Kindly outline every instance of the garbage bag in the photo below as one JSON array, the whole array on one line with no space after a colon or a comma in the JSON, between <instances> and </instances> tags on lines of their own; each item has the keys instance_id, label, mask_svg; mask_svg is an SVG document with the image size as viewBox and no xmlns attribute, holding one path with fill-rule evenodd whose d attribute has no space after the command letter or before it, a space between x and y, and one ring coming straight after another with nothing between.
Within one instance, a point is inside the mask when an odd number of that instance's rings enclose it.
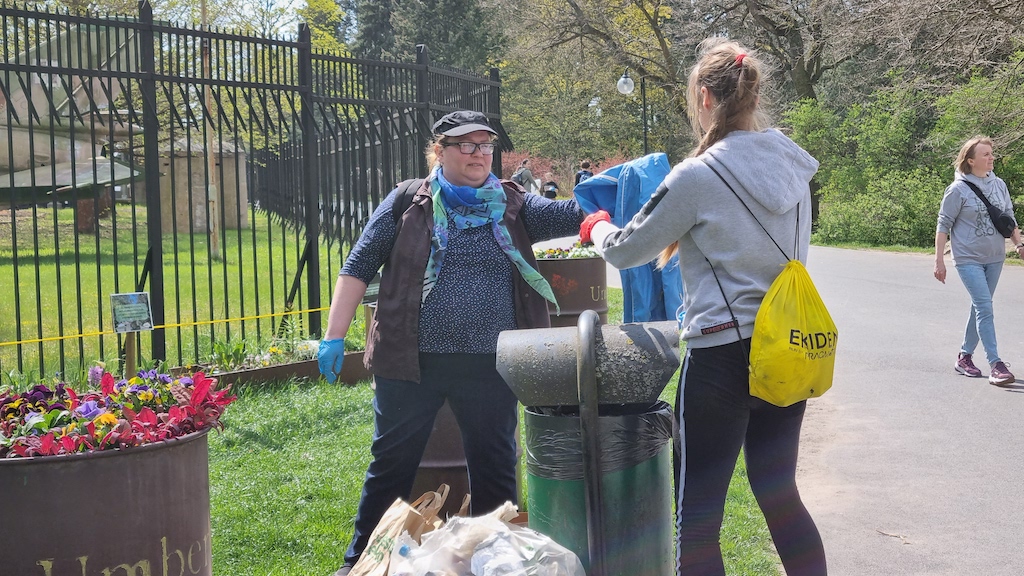
<instances>
[{"instance_id":1,"label":"garbage bag","mask_svg":"<svg viewBox=\"0 0 1024 576\"><path fill-rule=\"evenodd\" d=\"M423 536L419 545L411 535L401 534L392 552L389 575L394 576L586 576L581 562L575 554L546 536L527 527L509 523L518 513L515 504L507 503L489 515L474 518L458 517L451 518L441 527Z\"/></svg>"}]
</instances>

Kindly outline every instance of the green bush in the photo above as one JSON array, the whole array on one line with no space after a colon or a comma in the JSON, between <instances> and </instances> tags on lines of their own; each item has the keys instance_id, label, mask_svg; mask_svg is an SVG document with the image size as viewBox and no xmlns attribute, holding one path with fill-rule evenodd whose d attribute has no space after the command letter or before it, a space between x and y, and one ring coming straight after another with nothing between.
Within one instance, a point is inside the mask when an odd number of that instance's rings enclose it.
<instances>
[{"instance_id":1,"label":"green bush","mask_svg":"<svg viewBox=\"0 0 1024 576\"><path fill-rule=\"evenodd\" d=\"M877 245L901 245L923 247L931 245L934 241L937 212L946 183L941 177L926 169L916 169L909 171L884 172L866 180L866 188L851 198L829 202L822 202L814 241L822 243L855 242ZM826 198L832 196L827 188L823 191Z\"/></svg>"}]
</instances>

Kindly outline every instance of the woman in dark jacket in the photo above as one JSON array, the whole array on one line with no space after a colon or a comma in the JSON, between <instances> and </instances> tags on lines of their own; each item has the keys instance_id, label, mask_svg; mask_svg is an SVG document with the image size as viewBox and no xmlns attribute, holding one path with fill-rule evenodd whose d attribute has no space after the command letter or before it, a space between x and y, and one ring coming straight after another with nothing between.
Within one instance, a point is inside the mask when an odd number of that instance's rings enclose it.
<instances>
[{"instance_id":1,"label":"woman in dark jacket","mask_svg":"<svg viewBox=\"0 0 1024 576\"><path fill-rule=\"evenodd\" d=\"M517 400L495 369L497 335L503 330L549 326L547 303L557 305L550 286L537 271L531 243L575 234L584 215L574 200L555 202L523 190L518 184L497 179L490 171L496 136L483 113L460 111L446 115L433 125L434 138L426 152L431 171L398 223L391 212L398 193L392 192L376 209L342 269L334 290L327 328L318 356L321 372L331 382L341 370L345 336L368 283L383 264L384 268L375 316L368 333L365 361L375 380L373 459L367 471L351 542L337 576L344 576L361 556L377 523L395 498L409 499L415 476L437 412L447 399L462 431L470 481L472 514L487 513L507 501L517 502L515 429L517 422Z\"/></svg>"}]
</instances>

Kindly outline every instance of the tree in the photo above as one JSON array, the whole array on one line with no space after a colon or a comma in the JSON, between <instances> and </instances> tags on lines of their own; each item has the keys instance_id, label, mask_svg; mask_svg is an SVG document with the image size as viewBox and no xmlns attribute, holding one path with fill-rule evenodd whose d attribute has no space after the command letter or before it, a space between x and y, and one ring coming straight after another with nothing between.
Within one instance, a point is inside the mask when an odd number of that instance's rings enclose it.
<instances>
[{"instance_id":1,"label":"tree","mask_svg":"<svg viewBox=\"0 0 1024 576\"><path fill-rule=\"evenodd\" d=\"M479 0L398 0L392 20L396 39L395 53L403 59L414 59L416 44L424 44L428 46L431 61L478 73L486 73L491 64L500 59L500 54L505 42L503 27L494 17L494 13L484 8Z\"/></svg>"},{"instance_id":2,"label":"tree","mask_svg":"<svg viewBox=\"0 0 1024 576\"><path fill-rule=\"evenodd\" d=\"M502 17L517 33L512 35L501 68L502 82L503 121L517 147L554 160L560 173L572 175L581 159L589 159L599 162L606 158L638 157L643 151L643 114L640 85L644 69L630 68L630 74L636 81L636 88L631 95L618 94L615 85L626 66L619 60L609 60L607 46L578 36L573 40L557 40L549 36L548 15L554 15L556 7L538 2L521 4L514 2L504 5ZM673 91L665 91L659 82L649 77L644 80L646 85L650 151L664 151L673 159L680 159L692 145L687 122ZM609 29L619 33L621 28L610 25ZM644 34L634 32L638 42Z\"/></svg>"},{"instance_id":3,"label":"tree","mask_svg":"<svg viewBox=\"0 0 1024 576\"><path fill-rule=\"evenodd\" d=\"M305 0L305 5L298 10L298 16L309 26L311 35L311 42L314 48L331 52L336 55L346 55L348 51L344 43L344 13L334 0Z\"/></svg>"},{"instance_id":4,"label":"tree","mask_svg":"<svg viewBox=\"0 0 1024 576\"><path fill-rule=\"evenodd\" d=\"M859 6L860 0L745 0L697 0L693 3L695 20L708 23L703 31L705 35L726 35L759 50L779 64L794 100L818 97L816 87L827 73L869 51L874 44L874 35L859 29L858 24L864 17Z\"/></svg>"},{"instance_id":5,"label":"tree","mask_svg":"<svg viewBox=\"0 0 1024 576\"><path fill-rule=\"evenodd\" d=\"M645 78L649 87L664 91L678 112L685 113L685 71L680 77L680 62L685 60L673 45L675 22L672 9L661 0L526 0L505 5L506 16L524 36L529 36L543 51L565 46L573 47L578 45L589 61L618 70L629 68L635 78Z\"/></svg>"},{"instance_id":6,"label":"tree","mask_svg":"<svg viewBox=\"0 0 1024 576\"><path fill-rule=\"evenodd\" d=\"M610 64L629 67L671 95L679 112L685 111L686 71L694 60L693 47L709 36L726 36L758 49L776 63L783 74L789 95L786 100L818 97L816 87L826 74L870 50L873 45L872 35L854 33L856 23L863 18L859 5L863 0L696 0L686 3L670 3L659 0L527 0L536 10L535 25L544 28L547 47L578 41L592 45L603 60Z\"/></svg>"},{"instance_id":7,"label":"tree","mask_svg":"<svg viewBox=\"0 0 1024 576\"><path fill-rule=\"evenodd\" d=\"M877 90L869 105L854 105L845 110L843 115L827 109L822 102L808 99L800 102L784 117L793 138L819 160L821 167L814 180L820 187L820 213L817 219L817 239L828 242L865 242L878 245L896 245L927 246L934 238L935 212L945 186L940 169L931 162L934 158L920 145L931 126L932 117L921 112L929 108L918 101L928 96L914 90Z\"/></svg>"},{"instance_id":8,"label":"tree","mask_svg":"<svg viewBox=\"0 0 1024 576\"><path fill-rule=\"evenodd\" d=\"M363 58L380 59L387 57L395 57L395 32L392 22L392 15L394 8L395 0L355 0L355 4L357 27L354 43L352 47L354 53Z\"/></svg>"},{"instance_id":9,"label":"tree","mask_svg":"<svg viewBox=\"0 0 1024 576\"><path fill-rule=\"evenodd\" d=\"M283 35L293 35L297 32L296 13L293 1L282 2L278 0L245 0L235 5L236 10L228 16L230 20L230 29L251 32L264 37L279 37Z\"/></svg>"},{"instance_id":10,"label":"tree","mask_svg":"<svg viewBox=\"0 0 1024 576\"><path fill-rule=\"evenodd\" d=\"M1024 214L1022 203L1017 199L1024 189L1024 103L1019 96L1024 90L1024 52L1018 52L988 76L979 74L936 100L938 120L928 139L929 143L948 165L963 142L970 137L979 134L991 136L995 142L998 157L995 172L1005 181L1014 198L1019 214Z\"/></svg>"},{"instance_id":11,"label":"tree","mask_svg":"<svg viewBox=\"0 0 1024 576\"><path fill-rule=\"evenodd\" d=\"M509 131L518 149L556 161L556 171L562 174L571 174L575 165L583 158L600 159L609 148L603 137L610 128L601 107L608 106L598 99L595 103L593 67L581 63L578 58L564 49L532 54L532 58L512 58L501 66L503 85L503 124ZM606 82L613 84L615 79L607 77ZM597 72L601 78L608 75Z\"/></svg>"},{"instance_id":12,"label":"tree","mask_svg":"<svg viewBox=\"0 0 1024 576\"><path fill-rule=\"evenodd\" d=\"M897 3L886 0L865 0L863 29L875 35L882 50L878 53L892 68L900 71L903 78L917 87L945 93L978 71L990 72L1005 63L1024 41L1024 3L1016 0L946 0L939 2L928 0L903 0Z\"/></svg>"},{"instance_id":13,"label":"tree","mask_svg":"<svg viewBox=\"0 0 1024 576\"><path fill-rule=\"evenodd\" d=\"M363 57L376 59L387 58L409 61L415 60L417 44L427 44L431 61L483 74L492 63L499 59L505 40L499 20L494 17L494 12L485 8L480 0L354 0L356 12L356 28L353 52Z\"/></svg>"},{"instance_id":14,"label":"tree","mask_svg":"<svg viewBox=\"0 0 1024 576\"><path fill-rule=\"evenodd\" d=\"M185 23L185 25L198 27L202 23L201 10L202 4L200 0L168 0L159 2L152 2L155 20L164 20ZM238 20L234 17L238 12L238 8L226 0L207 0L206 4L207 12L207 25L211 27L226 27ZM132 13L138 13L134 9Z\"/></svg>"}]
</instances>

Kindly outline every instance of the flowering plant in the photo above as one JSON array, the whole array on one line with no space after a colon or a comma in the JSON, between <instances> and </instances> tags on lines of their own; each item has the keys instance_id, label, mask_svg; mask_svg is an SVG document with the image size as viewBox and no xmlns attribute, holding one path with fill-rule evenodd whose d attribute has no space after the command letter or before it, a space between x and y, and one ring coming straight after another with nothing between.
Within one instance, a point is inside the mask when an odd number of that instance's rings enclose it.
<instances>
[{"instance_id":1,"label":"flowering plant","mask_svg":"<svg viewBox=\"0 0 1024 576\"><path fill-rule=\"evenodd\" d=\"M89 374L89 383L100 388L79 394L64 382L58 382L51 388L41 383L20 394L9 391L0 393L0 458L48 456L100 450L123 449L178 437L207 428L223 428L220 417L224 409L237 397L228 395L230 389L214 390L215 380L200 372L176 379L155 370L140 371L136 377L117 380L102 368L94 367Z\"/></svg>"},{"instance_id":2,"label":"flowering plant","mask_svg":"<svg viewBox=\"0 0 1024 576\"><path fill-rule=\"evenodd\" d=\"M214 343L214 353L206 367L208 372L214 374L238 370L248 370L268 367L295 361L315 359L316 355L316 347L306 340L290 342L279 342L271 345L264 350L259 350L258 346L242 341L236 341L224 343Z\"/></svg>"},{"instance_id":3,"label":"flowering plant","mask_svg":"<svg viewBox=\"0 0 1024 576\"><path fill-rule=\"evenodd\" d=\"M592 244L583 245L578 240L570 249L560 248L536 249L534 252L536 258L541 259L560 259L601 257Z\"/></svg>"}]
</instances>

